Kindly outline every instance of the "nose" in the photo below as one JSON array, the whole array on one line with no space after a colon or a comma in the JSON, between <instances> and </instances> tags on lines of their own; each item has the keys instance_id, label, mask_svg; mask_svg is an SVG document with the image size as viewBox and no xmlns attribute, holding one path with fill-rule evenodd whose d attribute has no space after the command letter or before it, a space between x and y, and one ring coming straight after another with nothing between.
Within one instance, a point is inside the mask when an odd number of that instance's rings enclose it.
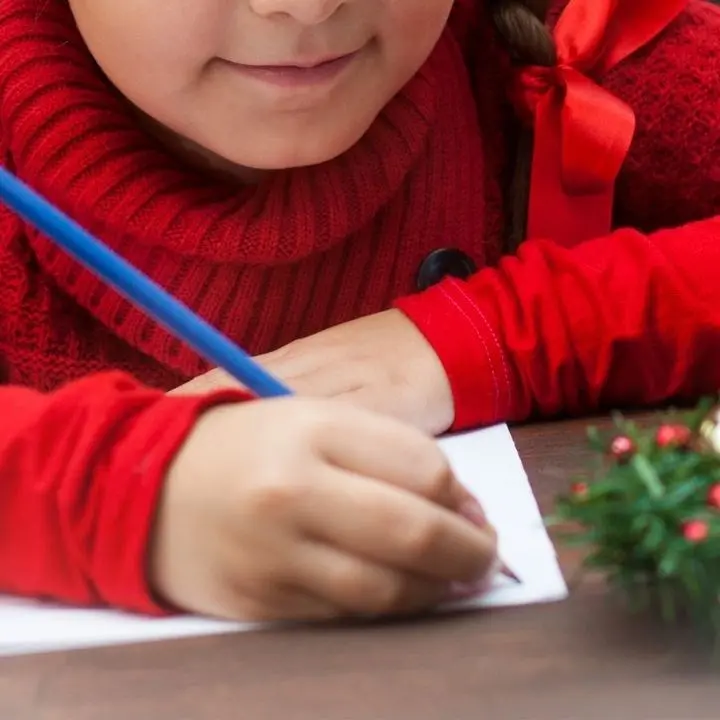
<instances>
[{"instance_id":1,"label":"nose","mask_svg":"<svg viewBox=\"0 0 720 720\"><path fill-rule=\"evenodd\" d=\"M341 6L345 4L348 0L249 0L250 7L256 14L264 17L279 16L285 16L305 25L314 25L319 24L333 16Z\"/></svg>"}]
</instances>

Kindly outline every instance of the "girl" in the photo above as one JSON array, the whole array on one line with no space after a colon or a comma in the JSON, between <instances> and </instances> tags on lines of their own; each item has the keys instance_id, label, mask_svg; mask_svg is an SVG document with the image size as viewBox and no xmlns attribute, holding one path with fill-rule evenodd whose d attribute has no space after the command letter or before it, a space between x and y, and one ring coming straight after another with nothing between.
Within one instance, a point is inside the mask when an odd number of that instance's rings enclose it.
<instances>
[{"instance_id":1,"label":"girl","mask_svg":"<svg viewBox=\"0 0 720 720\"><path fill-rule=\"evenodd\" d=\"M700 0L574 0L550 3L513 0L200 0L159 4L150 0L0 0L0 119L4 163L242 345L306 394L345 396L435 432L502 420L695 395L720 385L720 251L719 247L720 167L718 9ZM414 610L435 603L450 582L482 578L495 554L491 533L426 437L349 405L302 400L242 404L239 389L192 396L227 381L213 370L171 396L161 394L207 372L197 357L57 251L50 241L2 211L0 344L8 387L0 392L0 586L14 592L156 612L168 604L231 617L327 617L345 613ZM499 257L527 237L516 256Z\"/></svg>"}]
</instances>

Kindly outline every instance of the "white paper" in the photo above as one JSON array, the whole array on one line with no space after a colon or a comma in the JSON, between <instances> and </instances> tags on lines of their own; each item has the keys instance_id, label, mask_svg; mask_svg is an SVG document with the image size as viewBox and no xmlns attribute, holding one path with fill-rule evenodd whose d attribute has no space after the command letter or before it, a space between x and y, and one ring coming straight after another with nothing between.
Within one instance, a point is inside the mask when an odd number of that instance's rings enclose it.
<instances>
[{"instance_id":1,"label":"white paper","mask_svg":"<svg viewBox=\"0 0 720 720\"><path fill-rule=\"evenodd\" d=\"M558 563L554 547L546 531L541 514L513 440L506 424L444 438L438 441L448 457L458 479L479 499L488 518L498 532L500 557L521 580L520 585L500 575L495 579L489 591L482 596L451 606L468 608L509 606L561 600L567 597L567 587Z\"/></svg>"},{"instance_id":2,"label":"white paper","mask_svg":"<svg viewBox=\"0 0 720 720\"><path fill-rule=\"evenodd\" d=\"M544 528L539 510L507 426L500 426L445 438L439 441L449 458L458 478L479 498L490 520L498 531L501 557L521 579L520 585L499 576L485 595L451 606L465 608L517 605L558 600L567 596L567 588L557 562L555 551ZM229 623L192 617L154 619L134 616L112 611L66 608L24 601L0 596L0 656L73 649L253 630L263 626L247 623Z\"/></svg>"}]
</instances>

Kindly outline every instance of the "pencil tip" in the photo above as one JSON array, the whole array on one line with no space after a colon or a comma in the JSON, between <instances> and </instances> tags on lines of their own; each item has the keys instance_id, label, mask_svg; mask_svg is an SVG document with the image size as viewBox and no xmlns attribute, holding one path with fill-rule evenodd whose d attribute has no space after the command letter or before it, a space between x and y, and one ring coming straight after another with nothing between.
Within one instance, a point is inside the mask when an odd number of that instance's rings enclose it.
<instances>
[{"instance_id":1,"label":"pencil tip","mask_svg":"<svg viewBox=\"0 0 720 720\"><path fill-rule=\"evenodd\" d=\"M519 576L509 568L507 564L503 563L502 567L501 572L504 576L512 580L517 584L521 584L521 580Z\"/></svg>"}]
</instances>

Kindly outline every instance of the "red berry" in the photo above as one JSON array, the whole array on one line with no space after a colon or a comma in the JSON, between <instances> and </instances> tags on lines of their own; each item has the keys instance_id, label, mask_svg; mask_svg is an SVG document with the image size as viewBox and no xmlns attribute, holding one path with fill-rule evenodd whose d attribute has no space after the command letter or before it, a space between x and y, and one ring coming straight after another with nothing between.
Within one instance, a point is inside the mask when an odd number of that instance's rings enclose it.
<instances>
[{"instance_id":1,"label":"red berry","mask_svg":"<svg viewBox=\"0 0 720 720\"><path fill-rule=\"evenodd\" d=\"M691 437L691 432L688 427L681 425L675 425L665 424L658 428L656 436L656 442L659 447L664 448L672 446L677 446L681 447L687 445Z\"/></svg>"},{"instance_id":2,"label":"red berry","mask_svg":"<svg viewBox=\"0 0 720 720\"><path fill-rule=\"evenodd\" d=\"M610 446L610 454L616 459L622 461L627 460L635 451L635 446L632 440L626 436L616 436L613 440Z\"/></svg>"},{"instance_id":3,"label":"red berry","mask_svg":"<svg viewBox=\"0 0 720 720\"><path fill-rule=\"evenodd\" d=\"M708 492L707 499L707 504L711 507L716 509L720 509L720 483L716 483L711 486Z\"/></svg>"},{"instance_id":4,"label":"red berry","mask_svg":"<svg viewBox=\"0 0 720 720\"><path fill-rule=\"evenodd\" d=\"M682 533L684 538L690 542L697 543L704 541L709 536L709 527L706 522L699 520L692 520L684 523L682 527Z\"/></svg>"},{"instance_id":5,"label":"red berry","mask_svg":"<svg viewBox=\"0 0 720 720\"><path fill-rule=\"evenodd\" d=\"M571 487L571 492L576 498L581 499L587 496L589 489L588 484L584 482L574 482Z\"/></svg>"}]
</instances>

